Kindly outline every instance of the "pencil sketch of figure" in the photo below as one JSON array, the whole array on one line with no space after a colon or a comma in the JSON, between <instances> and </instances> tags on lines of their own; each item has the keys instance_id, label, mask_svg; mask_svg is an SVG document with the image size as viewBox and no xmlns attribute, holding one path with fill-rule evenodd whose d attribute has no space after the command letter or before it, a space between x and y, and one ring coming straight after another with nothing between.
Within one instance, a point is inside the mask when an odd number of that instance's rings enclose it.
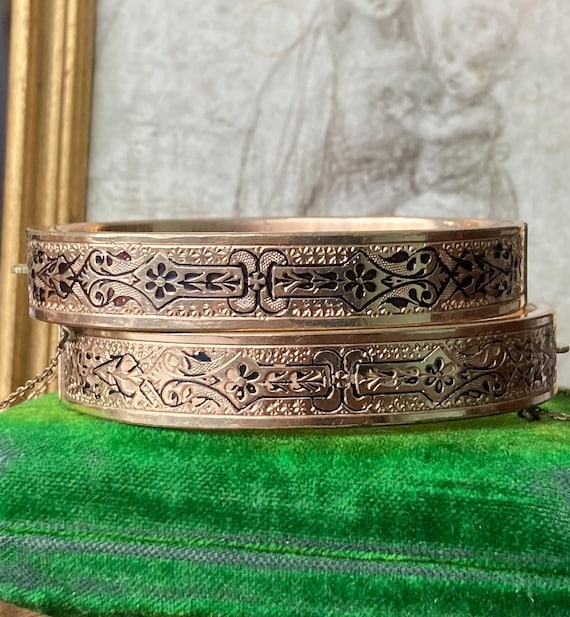
<instances>
[{"instance_id":1,"label":"pencil sketch of figure","mask_svg":"<svg viewBox=\"0 0 570 617\"><path fill-rule=\"evenodd\" d=\"M482 217L515 218L517 213L515 195L508 174L500 167L507 154L507 148L498 141L502 131L502 110L492 95L492 88L500 77L511 54L515 35L514 26L500 10L477 6L472 6L446 21L431 63L434 75L441 86L441 97L434 92L428 97L424 86L421 98L394 88L385 88L381 97L383 109L422 142L414 178L419 195L396 208L396 213L405 215L474 216Z\"/></svg>"},{"instance_id":2,"label":"pencil sketch of figure","mask_svg":"<svg viewBox=\"0 0 570 617\"><path fill-rule=\"evenodd\" d=\"M410 0L322 0L300 41L277 62L259 93L254 119L246 137L236 198L236 213L247 216L289 214L331 215L346 214L347 204L352 214L390 213L396 204L408 201L414 196L413 180L421 138L406 126L383 111L378 92L395 84L405 82L407 75L419 71L424 61L419 46L418 14Z\"/></svg>"}]
</instances>

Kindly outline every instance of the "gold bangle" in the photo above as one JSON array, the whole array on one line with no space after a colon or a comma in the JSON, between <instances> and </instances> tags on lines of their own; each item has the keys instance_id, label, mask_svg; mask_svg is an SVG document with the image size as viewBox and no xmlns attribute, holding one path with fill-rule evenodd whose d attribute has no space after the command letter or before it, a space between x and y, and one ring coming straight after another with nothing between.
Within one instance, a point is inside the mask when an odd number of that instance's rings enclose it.
<instances>
[{"instance_id":1,"label":"gold bangle","mask_svg":"<svg viewBox=\"0 0 570 617\"><path fill-rule=\"evenodd\" d=\"M369 327L449 322L496 317L522 310L525 303L525 256L526 228L524 224L462 219L354 218L300 219L228 219L68 225L28 231L28 252L30 313L38 319L75 326L112 329L161 331L322 328Z\"/></svg>"},{"instance_id":2,"label":"gold bangle","mask_svg":"<svg viewBox=\"0 0 570 617\"><path fill-rule=\"evenodd\" d=\"M549 307L529 308L523 316L470 322L459 325L405 327L379 330L369 329L267 333L157 333L71 329L72 335L62 353L60 395L64 402L79 411L134 424L184 428L279 428L394 424L469 417L515 410L545 401L555 393L555 346L553 316Z\"/></svg>"}]
</instances>

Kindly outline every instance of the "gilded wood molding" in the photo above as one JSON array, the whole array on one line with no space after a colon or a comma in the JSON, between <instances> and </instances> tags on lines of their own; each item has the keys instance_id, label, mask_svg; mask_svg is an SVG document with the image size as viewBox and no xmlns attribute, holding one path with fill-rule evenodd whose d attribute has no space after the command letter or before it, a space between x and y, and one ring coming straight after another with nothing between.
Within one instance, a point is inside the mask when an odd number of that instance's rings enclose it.
<instances>
[{"instance_id":1,"label":"gilded wood molding","mask_svg":"<svg viewBox=\"0 0 570 617\"><path fill-rule=\"evenodd\" d=\"M56 332L45 324L31 320L28 316L28 304L25 278L11 273L11 266L25 259L25 227L84 220L91 103L95 22L95 0L12 0L12 9L6 167L0 272L0 339L3 345L0 360L0 397L4 395L43 369L55 346Z\"/></svg>"}]
</instances>

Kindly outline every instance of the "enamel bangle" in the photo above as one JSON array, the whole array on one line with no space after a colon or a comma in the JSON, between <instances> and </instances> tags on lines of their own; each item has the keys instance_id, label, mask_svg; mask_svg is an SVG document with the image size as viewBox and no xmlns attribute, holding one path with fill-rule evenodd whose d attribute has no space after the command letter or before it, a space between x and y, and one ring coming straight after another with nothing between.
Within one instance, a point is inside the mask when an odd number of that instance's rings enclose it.
<instances>
[{"instance_id":1,"label":"enamel bangle","mask_svg":"<svg viewBox=\"0 0 570 617\"><path fill-rule=\"evenodd\" d=\"M462 219L354 218L299 219L224 219L67 225L28 231L28 264L30 313L35 318L66 325L106 329L165 331L232 330L369 327L454 322L496 317L521 311L525 304L525 257L526 229L524 224Z\"/></svg>"},{"instance_id":2,"label":"enamel bangle","mask_svg":"<svg viewBox=\"0 0 570 617\"><path fill-rule=\"evenodd\" d=\"M134 424L182 428L279 428L397 424L477 416L515 410L545 401L555 393L555 352L553 314L547 307L529 308L520 316L442 326L431 325L386 329L316 330L300 332L187 333L152 333L72 328L61 358L60 395L65 403L79 411Z\"/></svg>"}]
</instances>

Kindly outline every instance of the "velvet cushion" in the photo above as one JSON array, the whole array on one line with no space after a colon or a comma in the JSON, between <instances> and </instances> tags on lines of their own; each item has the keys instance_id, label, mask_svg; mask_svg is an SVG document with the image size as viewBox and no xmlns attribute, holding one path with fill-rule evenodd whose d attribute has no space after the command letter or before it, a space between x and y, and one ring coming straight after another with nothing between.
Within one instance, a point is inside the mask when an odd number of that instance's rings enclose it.
<instances>
[{"instance_id":1,"label":"velvet cushion","mask_svg":"<svg viewBox=\"0 0 570 617\"><path fill-rule=\"evenodd\" d=\"M562 616L570 613L570 423L548 419L530 423L511 414L480 419L407 427L287 432L192 432L135 427L92 418L66 410L53 394L0 413L0 599L58 617L102 615L157 616L414 616ZM561 394L548 406L570 412L570 396Z\"/></svg>"}]
</instances>

